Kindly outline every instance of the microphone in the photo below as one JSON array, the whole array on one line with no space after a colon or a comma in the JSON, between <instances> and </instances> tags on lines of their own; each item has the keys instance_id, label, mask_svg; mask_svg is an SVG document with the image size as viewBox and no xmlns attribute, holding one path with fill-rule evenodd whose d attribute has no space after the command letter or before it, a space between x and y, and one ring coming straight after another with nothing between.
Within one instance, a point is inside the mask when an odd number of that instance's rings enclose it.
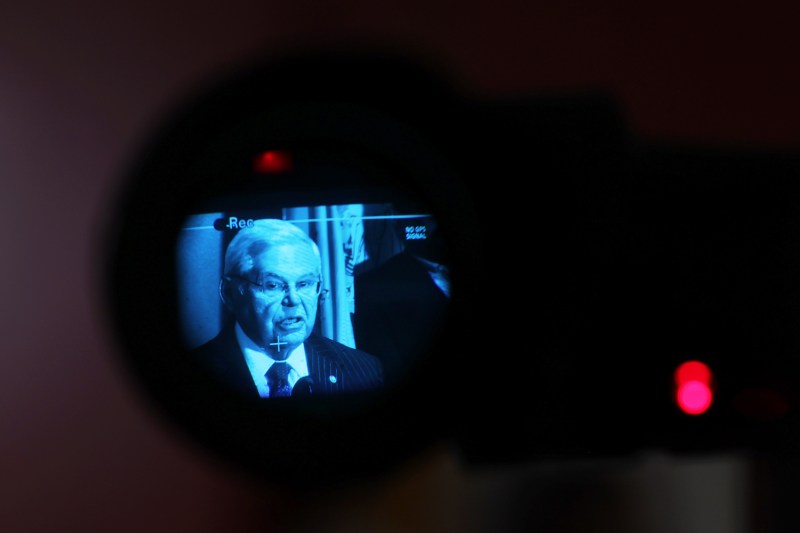
<instances>
[{"instance_id":1,"label":"microphone","mask_svg":"<svg viewBox=\"0 0 800 533\"><path fill-rule=\"evenodd\" d=\"M291 395L293 397L299 397L310 396L312 393L312 389L313 381L310 376L306 376L297 381L294 386Z\"/></svg>"}]
</instances>

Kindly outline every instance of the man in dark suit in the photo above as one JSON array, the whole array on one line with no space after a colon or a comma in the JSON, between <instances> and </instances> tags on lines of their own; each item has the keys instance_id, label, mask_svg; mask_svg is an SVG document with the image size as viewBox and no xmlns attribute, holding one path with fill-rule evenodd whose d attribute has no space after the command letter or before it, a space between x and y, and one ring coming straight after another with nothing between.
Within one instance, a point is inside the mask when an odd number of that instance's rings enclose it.
<instances>
[{"instance_id":1,"label":"man in dark suit","mask_svg":"<svg viewBox=\"0 0 800 533\"><path fill-rule=\"evenodd\" d=\"M226 252L224 270L219 289L221 299L234 318L214 339L196 349L194 353L223 382L243 393L264 398L361 391L379 388L383 385L382 365L376 357L323 337L312 335L321 291L321 262L318 247L305 233L290 222L274 219L256 221L255 225L241 230L232 240Z\"/></svg>"}]
</instances>

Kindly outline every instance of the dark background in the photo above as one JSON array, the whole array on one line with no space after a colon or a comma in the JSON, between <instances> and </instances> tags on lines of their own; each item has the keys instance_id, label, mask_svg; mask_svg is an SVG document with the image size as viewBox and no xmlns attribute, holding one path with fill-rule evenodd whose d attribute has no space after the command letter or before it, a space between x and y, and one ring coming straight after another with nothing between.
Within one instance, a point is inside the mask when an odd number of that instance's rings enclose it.
<instances>
[{"instance_id":1,"label":"dark background","mask_svg":"<svg viewBox=\"0 0 800 533\"><path fill-rule=\"evenodd\" d=\"M112 214L113 199L129 161L159 118L200 83L266 51L273 53L296 45L332 42L391 43L446 65L476 95L498 98L602 89L619 96L627 127L639 138L715 147L788 151L800 149L800 75L797 68L796 18L786 2L732 3L564 2L552 7L522 2L461 3L453 2L257 2L235 0L218 5L209 2L111 3L81 0L67 4L50 1L0 4L0 152L3 290L0 392L0 528L5 531L80 530L162 531L273 530L294 521L313 531L491 531L507 529L558 531L777 531L792 520L784 501L791 485L778 485L771 471L734 453L688 458L648 451L623 459L466 469L451 449L437 449L379 482L305 500L236 476L181 437L150 411L118 363L118 348L109 333L99 291L100 237Z\"/></svg>"}]
</instances>

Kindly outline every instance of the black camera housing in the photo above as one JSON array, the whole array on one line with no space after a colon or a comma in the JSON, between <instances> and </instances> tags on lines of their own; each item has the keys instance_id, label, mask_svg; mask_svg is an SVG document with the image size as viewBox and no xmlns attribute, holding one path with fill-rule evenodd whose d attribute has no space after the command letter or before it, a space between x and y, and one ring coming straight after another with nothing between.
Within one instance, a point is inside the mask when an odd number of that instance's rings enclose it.
<instances>
[{"instance_id":1,"label":"black camera housing","mask_svg":"<svg viewBox=\"0 0 800 533\"><path fill-rule=\"evenodd\" d=\"M627 131L622 106L609 94L540 95L494 100L477 97L429 62L393 54L301 53L263 62L211 85L176 111L141 149L121 193L107 243L107 289L113 326L134 382L168 423L242 471L273 482L309 489L383 474L438 442L450 443L471 465L630 454L648 448L694 453L724 449L787 451L796 449L796 392L800 294L795 272L798 264L797 158L793 155L693 148L641 142ZM174 239L186 216L229 196L261 202L361 202L406 196L429 208L440 223L452 266L453 298L443 325L431 344L414 359L402 384L376 393L283 402L253 401L224 390L195 365L179 335ZM673 371L681 361L700 358L713 368L716 394L711 410L702 416L687 416L675 407ZM292 153L292 170L266 174L253 171L253 156L269 148Z\"/></svg>"}]
</instances>

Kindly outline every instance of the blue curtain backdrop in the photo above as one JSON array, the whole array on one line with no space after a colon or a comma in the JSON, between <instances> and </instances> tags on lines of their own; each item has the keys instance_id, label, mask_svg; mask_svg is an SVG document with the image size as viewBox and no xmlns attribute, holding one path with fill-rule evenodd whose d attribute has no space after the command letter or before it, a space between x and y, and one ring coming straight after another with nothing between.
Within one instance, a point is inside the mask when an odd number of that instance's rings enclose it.
<instances>
[{"instance_id":1,"label":"blue curtain backdrop","mask_svg":"<svg viewBox=\"0 0 800 533\"><path fill-rule=\"evenodd\" d=\"M218 334L222 325L223 310L218 290L223 264L224 237L223 232L214 229L214 220L223 217L223 213L210 213L200 215L190 216L186 221L178 237L177 248L177 271L179 307L183 335L189 348L193 348L206 342Z\"/></svg>"}]
</instances>

